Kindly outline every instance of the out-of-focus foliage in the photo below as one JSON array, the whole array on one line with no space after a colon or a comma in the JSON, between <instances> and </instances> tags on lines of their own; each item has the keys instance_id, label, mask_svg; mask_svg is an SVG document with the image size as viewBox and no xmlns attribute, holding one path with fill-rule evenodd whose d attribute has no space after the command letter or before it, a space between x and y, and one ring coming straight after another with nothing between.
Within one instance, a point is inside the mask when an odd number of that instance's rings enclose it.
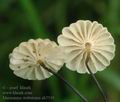
<instances>
[{"instance_id":1,"label":"out-of-focus foliage","mask_svg":"<svg viewBox=\"0 0 120 102\"><path fill-rule=\"evenodd\" d=\"M2 94L4 90L1 88L4 86L15 86L17 85L32 86L32 90L35 95L42 96L46 95L49 96L54 96L54 100L51 102L80 102L80 99L59 80L54 76L46 80L42 81L32 81L24 80L15 76L9 68L9 53L11 53L14 47L16 47L20 42L25 41L31 38L44 38L48 37L52 40L56 41L57 37L61 32L62 28L80 19L88 19L93 21L96 20L106 26L111 33L115 40L116 48L116 55L111 64L107 69L102 72L98 72L96 75L104 88L110 102L120 102L120 68L119 70L120 64L120 18L120 0L0 0L0 102L5 102L3 99ZM64 67L58 72L61 74L74 86L82 93L87 96L90 102L103 102L99 92L90 76L86 74L82 75L75 72L69 70Z\"/></svg>"}]
</instances>

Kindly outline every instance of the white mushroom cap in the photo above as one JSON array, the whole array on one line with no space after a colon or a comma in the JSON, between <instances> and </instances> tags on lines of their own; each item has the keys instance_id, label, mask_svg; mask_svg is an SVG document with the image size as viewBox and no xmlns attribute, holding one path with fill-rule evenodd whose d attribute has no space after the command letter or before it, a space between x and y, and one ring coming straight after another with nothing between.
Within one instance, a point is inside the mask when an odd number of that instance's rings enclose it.
<instances>
[{"instance_id":1,"label":"white mushroom cap","mask_svg":"<svg viewBox=\"0 0 120 102\"><path fill-rule=\"evenodd\" d=\"M58 39L58 43L65 49L66 57L66 64L67 68L68 68L73 71L77 71L79 73L89 73L86 67L86 66L85 62L89 56L88 65L93 73L96 73L97 71L101 71L105 69L110 63L110 62L113 58L115 54L115 47L114 40L110 33L108 32L107 28L102 26L102 25L95 21L92 22L88 20L80 20L75 23L73 23L68 27L64 27L61 35L59 35Z\"/></svg>"},{"instance_id":2,"label":"white mushroom cap","mask_svg":"<svg viewBox=\"0 0 120 102\"><path fill-rule=\"evenodd\" d=\"M41 39L37 39L35 40L31 39L27 42L23 42L17 47L16 47L10 55L10 67L14 72L15 75L24 79L33 80L42 80L50 77L52 74L43 68L44 67L39 64L42 63L46 66L46 67L51 69L52 70L56 72L63 66L64 62L64 55L62 50L55 42L51 41L48 39L43 40Z\"/></svg>"}]
</instances>

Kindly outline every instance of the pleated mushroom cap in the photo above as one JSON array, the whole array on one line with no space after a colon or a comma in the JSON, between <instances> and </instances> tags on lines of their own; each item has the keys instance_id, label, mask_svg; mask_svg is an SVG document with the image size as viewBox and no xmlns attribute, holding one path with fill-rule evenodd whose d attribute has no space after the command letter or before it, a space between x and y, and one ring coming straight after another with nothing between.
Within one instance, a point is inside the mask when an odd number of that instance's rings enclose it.
<instances>
[{"instance_id":1,"label":"pleated mushroom cap","mask_svg":"<svg viewBox=\"0 0 120 102\"><path fill-rule=\"evenodd\" d=\"M64 27L60 36L59 34L58 41L59 45L63 47L65 49L66 57L66 67L73 71L77 71L79 73L89 73L86 67L85 61L86 63L87 58L89 58L88 63L88 65L93 73L96 73L97 71L101 71L105 69L110 63L110 62L113 58L115 54L115 47L114 40L110 33L108 32L107 28L102 26L102 25L95 21L92 22L88 20L80 20L75 23L73 23L68 27Z\"/></svg>"},{"instance_id":2,"label":"pleated mushroom cap","mask_svg":"<svg viewBox=\"0 0 120 102\"><path fill-rule=\"evenodd\" d=\"M10 67L13 71L15 75L24 79L33 80L42 80L50 77L52 74L43 68L43 66L39 65L42 63L48 68L56 72L63 66L64 62L64 57L62 49L54 42L49 40L50 39L41 40L43 39L39 39L35 40L31 39L27 42L23 42L17 47L16 47L10 55Z\"/></svg>"}]
</instances>

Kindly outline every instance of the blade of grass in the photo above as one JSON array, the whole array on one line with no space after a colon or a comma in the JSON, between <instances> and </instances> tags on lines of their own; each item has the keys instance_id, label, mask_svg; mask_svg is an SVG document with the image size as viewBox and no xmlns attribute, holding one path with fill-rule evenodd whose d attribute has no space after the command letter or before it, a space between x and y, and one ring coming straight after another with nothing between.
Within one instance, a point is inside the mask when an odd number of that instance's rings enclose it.
<instances>
[{"instance_id":1,"label":"blade of grass","mask_svg":"<svg viewBox=\"0 0 120 102\"><path fill-rule=\"evenodd\" d=\"M54 15L56 23L56 28L58 32L61 31L64 26L66 26L67 22L67 17L66 19L67 15L66 12L67 14L67 0L62 0L58 2L55 7L55 17Z\"/></svg>"},{"instance_id":2,"label":"blade of grass","mask_svg":"<svg viewBox=\"0 0 120 102\"><path fill-rule=\"evenodd\" d=\"M33 30L34 30L35 36L35 37L39 38L38 37L44 38L49 36L46 34L48 34L44 27L43 26L42 21L40 17L37 12L37 11L34 6L31 0L21 0L19 1L25 12L27 17L28 17L30 24Z\"/></svg>"},{"instance_id":3,"label":"blade of grass","mask_svg":"<svg viewBox=\"0 0 120 102\"><path fill-rule=\"evenodd\" d=\"M100 73L98 73L99 79L100 77L102 81L103 80L108 83L116 89L120 91L120 77L117 73L112 70L113 71L108 70L110 71L107 70L105 71L104 71Z\"/></svg>"}]
</instances>

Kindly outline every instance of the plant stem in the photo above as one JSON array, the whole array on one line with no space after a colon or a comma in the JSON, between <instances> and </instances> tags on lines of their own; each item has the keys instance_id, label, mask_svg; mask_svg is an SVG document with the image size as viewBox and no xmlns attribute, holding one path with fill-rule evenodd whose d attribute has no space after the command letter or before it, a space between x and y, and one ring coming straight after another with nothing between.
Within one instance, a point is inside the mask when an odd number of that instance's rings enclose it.
<instances>
[{"instance_id":1,"label":"plant stem","mask_svg":"<svg viewBox=\"0 0 120 102\"><path fill-rule=\"evenodd\" d=\"M50 69L48 68L43 64L42 65L44 69L45 69L51 73L64 82L64 84L65 84L71 89L75 92L75 94L79 96L83 101L84 102L88 102L88 101L76 88L71 85L68 81L63 78L60 74L56 73Z\"/></svg>"},{"instance_id":2,"label":"plant stem","mask_svg":"<svg viewBox=\"0 0 120 102\"><path fill-rule=\"evenodd\" d=\"M86 64L87 68L92 77L96 84L96 85L100 92L103 97L104 101L104 102L108 102L107 99L106 95L105 95L103 90L101 86L100 85L100 84L95 76L90 69L88 65L88 61L87 59Z\"/></svg>"}]
</instances>

